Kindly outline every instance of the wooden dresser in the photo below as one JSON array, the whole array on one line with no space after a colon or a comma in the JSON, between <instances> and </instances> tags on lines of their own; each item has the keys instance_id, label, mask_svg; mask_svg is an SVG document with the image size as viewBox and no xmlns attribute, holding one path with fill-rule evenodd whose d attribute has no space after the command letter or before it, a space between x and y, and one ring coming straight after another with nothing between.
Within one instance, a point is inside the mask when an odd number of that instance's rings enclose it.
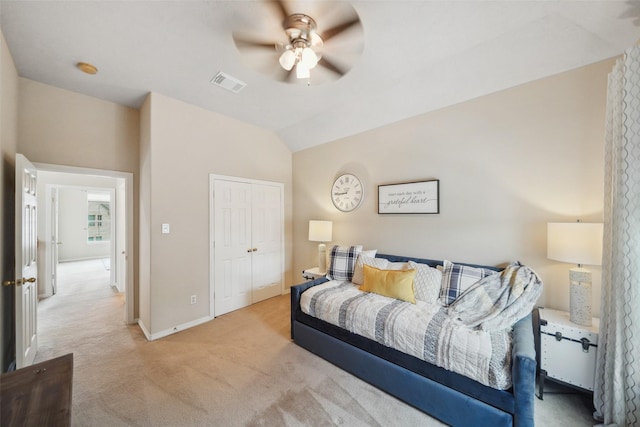
<instances>
[{"instance_id":1,"label":"wooden dresser","mask_svg":"<svg viewBox=\"0 0 640 427\"><path fill-rule=\"evenodd\" d=\"M69 354L0 375L0 423L3 427L18 426L71 426L71 418L72 388L73 366L73 354Z\"/></svg>"}]
</instances>

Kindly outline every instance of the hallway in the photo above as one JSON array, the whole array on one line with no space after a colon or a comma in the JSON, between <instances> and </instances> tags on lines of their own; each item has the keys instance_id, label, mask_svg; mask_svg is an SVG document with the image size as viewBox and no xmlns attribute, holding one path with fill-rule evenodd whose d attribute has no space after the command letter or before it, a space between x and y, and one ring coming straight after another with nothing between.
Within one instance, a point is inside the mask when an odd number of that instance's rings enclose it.
<instances>
[{"instance_id":1,"label":"hallway","mask_svg":"<svg viewBox=\"0 0 640 427\"><path fill-rule=\"evenodd\" d=\"M124 294L118 292L110 284L109 258L60 263L58 267L58 289L56 295L40 300L38 304L38 351L34 362L43 361L72 351L78 356L86 342L107 339L109 335L126 327L124 323Z\"/></svg>"}]
</instances>

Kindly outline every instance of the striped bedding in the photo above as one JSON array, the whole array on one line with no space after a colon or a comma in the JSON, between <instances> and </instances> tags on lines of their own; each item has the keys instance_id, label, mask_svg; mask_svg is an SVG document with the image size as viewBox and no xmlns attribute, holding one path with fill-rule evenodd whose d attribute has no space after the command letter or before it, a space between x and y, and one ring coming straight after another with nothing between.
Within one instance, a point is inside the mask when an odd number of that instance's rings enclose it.
<instances>
[{"instance_id":1,"label":"striped bedding","mask_svg":"<svg viewBox=\"0 0 640 427\"><path fill-rule=\"evenodd\" d=\"M331 281L306 290L301 297L301 308L303 312L337 326L433 364L468 377L488 386L498 389L507 389L511 387L511 330L504 330L489 332L470 329L454 321L447 314L446 308L440 306L419 301L413 304L372 293L362 292L351 282Z\"/></svg>"}]
</instances>

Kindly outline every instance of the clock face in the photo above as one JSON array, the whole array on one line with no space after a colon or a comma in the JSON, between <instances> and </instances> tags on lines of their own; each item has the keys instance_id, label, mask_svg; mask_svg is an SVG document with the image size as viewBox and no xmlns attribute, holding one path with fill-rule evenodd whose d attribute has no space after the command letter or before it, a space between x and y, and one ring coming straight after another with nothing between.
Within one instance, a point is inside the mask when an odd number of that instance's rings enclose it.
<instances>
[{"instance_id":1,"label":"clock face","mask_svg":"<svg viewBox=\"0 0 640 427\"><path fill-rule=\"evenodd\" d=\"M364 191L362 184L358 178L351 174L343 174L337 178L333 184L331 191L331 199L336 208L344 212L352 211L360 205L363 199Z\"/></svg>"}]
</instances>

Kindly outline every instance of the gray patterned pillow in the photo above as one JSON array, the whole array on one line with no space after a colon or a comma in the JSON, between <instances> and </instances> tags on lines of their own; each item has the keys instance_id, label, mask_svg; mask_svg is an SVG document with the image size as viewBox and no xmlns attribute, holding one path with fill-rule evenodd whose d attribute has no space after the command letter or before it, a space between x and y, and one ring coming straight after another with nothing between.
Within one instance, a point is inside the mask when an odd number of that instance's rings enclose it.
<instances>
[{"instance_id":1,"label":"gray patterned pillow","mask_svg":"<svg viewBox=\"0 0 640 427\"><path fill-rule=\"evenodd\" d=\"M353 275L356 259L362 250L362 246L342 246L334 245L331 250L330 255L330 265L327 271L327 276L330 280L347 281L351 281Z\"/></svg>"},{"instance_id":2,"label":"gray patterned pillow","mask_svg":"<svg viewBox=\"0 0 640 427\"><path fill-rule=\"evenodd\" d=\"M414 291L416 300L420 300L432 304L437 304L440 292L442 277L442 272L436 268L431 267L427 264L417 263L413 261L408 261L408 269L416 269L416 275L414 279Z\"/></svg>"}]
</instances>

